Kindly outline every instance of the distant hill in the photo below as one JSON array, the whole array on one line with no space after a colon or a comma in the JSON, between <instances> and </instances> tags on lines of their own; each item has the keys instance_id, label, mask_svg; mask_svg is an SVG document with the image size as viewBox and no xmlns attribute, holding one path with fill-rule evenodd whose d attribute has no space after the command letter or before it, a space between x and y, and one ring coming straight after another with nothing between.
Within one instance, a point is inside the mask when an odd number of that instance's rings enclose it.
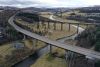
<instances>
[{"instance_id":1,"label":"distant hill","mask_svg":"<svg viewBox=\"0 0 100 67\"><path fill-rule=\"evenodd\" d=\"M91 7L86 7L78 8L75 10L80 10L80 12L87 13L100 13L100 6L93 6Z\"/></svg>"},{"instance_id":2,"label":"distant hill","mask_svg":"<svg viewBox=\"0 0 100 67\"><path fill-rule=\"evenodd\" d=\"M67 11L70 9L68 8L40 8L30 7L28 8L23 8L22 10L28 11L32 11L41 12L46 12L44 11L49 12L55 12L64 11L62 12Z\"/></svg>"},{"instance_id":3,"label":"distant hill","mask_svg":"<svg viewBox=\"0 0 100 67\"><path fill-rule=\"evenodd\" d=\"M0 6L0 10L20 10L28 12L57 12L61 11L64 12L70 10L69 8L39 8L33 7L21 8L14 7L6 6L5 7L1 6Z\"/></svg>"},{"instance_id":4,"label":"distant hill","mask_svg":"<svg viewBox=\"0 0 100 67\"><path fill-rule=\"evenodd\" d=\"M19 8L15 7L4 6L0 6L0 9L3 10L19 10Z\"/></svg>"},{"instance_id":5,"label":"distant hill","mask_svg":"<svg viewBox=\"0 0 100 67\"><path fill-rule=\"evenodd\" d=\"M0 10L19 10L20 9L26 11L31 11L42 12L46 11L51 12L57 12L61 11L64 12L75 9L82 10L100 10L100 5L96 5L96 6L87 7L83 7L73 8L62 8L64 7L60 8L41 8L33 7L21 8L14 7L6 6L0 6Z\"/></svg>"}]
</instances>

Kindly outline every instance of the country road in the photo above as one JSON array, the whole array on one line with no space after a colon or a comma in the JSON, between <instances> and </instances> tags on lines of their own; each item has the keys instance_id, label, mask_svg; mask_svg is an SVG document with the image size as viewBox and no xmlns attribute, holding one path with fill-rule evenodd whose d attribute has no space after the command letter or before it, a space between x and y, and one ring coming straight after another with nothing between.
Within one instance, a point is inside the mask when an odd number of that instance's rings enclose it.
<instances>
[{"instance_id":1,"label":"country road","mask_svg":"<svg viewBox=\"0 0 100 67\"><path fill-rule=\"evenodd\" d=\"M75 39L76 36L85 30L86 29L84 29L81 27L78 28L79 30L77 35L77 33L69 37L66 37L62 39L56 40L62 43L64 43L66 40L71 39ZM53 16L52 14L49 18L49 19L57 21L62 21L54 18L53 17ZM70 25L72 26L77 29L77 27L76 25Z\"/></svg>"}]
</instances>

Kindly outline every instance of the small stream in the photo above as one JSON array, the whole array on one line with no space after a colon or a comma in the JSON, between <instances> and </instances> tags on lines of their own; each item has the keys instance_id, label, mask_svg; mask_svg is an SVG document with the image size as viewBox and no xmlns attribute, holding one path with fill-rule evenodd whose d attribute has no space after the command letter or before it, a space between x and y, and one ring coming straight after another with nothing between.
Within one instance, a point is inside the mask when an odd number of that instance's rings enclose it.
<instances>
[{"instance_id":1,"label":"small stream","mask_svg":"<svg viewBox=\"0 0 100 67\"><path fill-rule=\"evenodd\" d=\"M29 67L36 62L37 59L43 55L49 52L50 48L50 46L48 44L47 46L39 50L35 53L24 60L18 63L11 67Z\"/></svg>"}]
</instances>

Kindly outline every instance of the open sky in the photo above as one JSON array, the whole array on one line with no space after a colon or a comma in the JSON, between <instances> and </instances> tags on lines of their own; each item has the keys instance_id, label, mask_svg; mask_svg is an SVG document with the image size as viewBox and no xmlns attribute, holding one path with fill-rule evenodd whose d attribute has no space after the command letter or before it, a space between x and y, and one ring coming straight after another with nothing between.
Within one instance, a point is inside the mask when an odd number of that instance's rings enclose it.
<instances>
[{"instance_id":1,"label":"open sky","mask_svg":"<svg viewBox=\"0 0 100 67\"><path fill-rule=\"evenodd\" d=\"M100 0L0 0L0 6L13 6L22 8L23 7L84 7L89 6L100 5Z\"/></svg>"}]
</instances>

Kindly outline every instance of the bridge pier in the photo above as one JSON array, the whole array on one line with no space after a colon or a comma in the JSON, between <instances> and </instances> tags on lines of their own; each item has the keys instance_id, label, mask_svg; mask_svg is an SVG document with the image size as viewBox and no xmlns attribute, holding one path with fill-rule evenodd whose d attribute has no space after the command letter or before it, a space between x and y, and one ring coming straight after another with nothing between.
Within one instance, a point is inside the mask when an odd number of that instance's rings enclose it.
<instances>
[{"instance_id":1,"label":"bridge pier","mask_svg":"<svg viewBox=\"0 0 100 67\"><path fill-rule=\"evenodd\" d=\"M45 44L49 45L49 53L52 54L52 44L47 43Z\"/></svg>"},{"instance_id":2,"label":"bridge pier","mask_svg":"<svg viewBox=\"0 0 100 67\"><path fill-rule=\"evenodd\" d=\"M66 55L64 56L66 56L66 60L68 64L68 67L72 67L74 64L75 56L74 52L68 51L66 51Z\"/></svg>"},{"instance_id":3,"label":"bridge pier","mask_svg":"<svg viewBox=\"0 0 100 67\"><path fill-rule=\"evenodd\" d=\"M38 30L40 26L38 22L37 24L37 28Z\"/></svg>"},{"instance_id":4,"label":"bridge pier","mask_svg":"<svg viewBox=\"0 0 100 67\"><path fill-rule=\"evenodd\" d=\"M68 31L70 31L70 22L69 24L68 28L69 26Z\"/></svg>"},{"instance_id":5,"label":"bridge pier","mask_svg":"<svg viewBox=\"0 0 100 67\"><path fill-rule=\"evenodd\" d=\"M63 23L61 23L61 32L63 29Z\"/></svg>"},{"instance_id":6,"label":"bridge pier","mask_svg":"<svg viewBox=\"0 0 100 67\"><path fill-rule=\"evenodd\" d=\"M42 27L46 27L44 28L46 29L48 25L46 25L46 24L43 20L42 25ZM48 21L47 24L49 23Z\"/></svg>"},{"instance_id":7,"label":"bridge pier","mask_svg":"<svg viewBox=\"0 0 100 67\"><path fill-rule=\"evenodd\" d=\"M74 67L75 63L76 65L76 60L80 58L85 58L85 56L83 55L81 55L77 53L71 51L67 51L66 49L66 54L65 55L67 64L68 62L68 67Z\"/></svg>"},{"instance_id":8,"label":"bridge pier","mask_svg":"<svg viewBox=\"0 0 100 67\"><path fill-rule=\"evenodd\" d=\"M26 35L23 34L24 36L23 40L27 39L26 38Z\"/></svg>"},{"instance_id":9,"label":"bridge pier","mask_svg":"<svg viewBox=\"0 0 100 67\"><path fill-rule=\"evenodd\" d=\"M67 51L66 49L66 54L65 55L67 64L68 62L68 67L73 67L78 65L76 64L82 65L80 64L78 64L80 63L76 61L81 61L82 64L86 64L84 65L87 67L94 67L96 60L95 62L95 58L94 60L93 57L91 61L91 57L87 58L85 57L87 56L83 55L70 51ZM90 58L90 59L89 60L89 58Z\"/></svg>"},{"instance_id":10,"label":"bridge pier","mask_svg":"<svg viewBox=\"0 0 100 67\"><path fill-rule=\"evenodd\" d=\"M85 57L87 61L87 65L89 66L90 64L91 66L95 67L95 63L99 61L99 59L94 58L86 56Z\"/></svg>"},{"instance_id":11,"label":"bridge pier","mask_svg":"<svg viewBox=\"0 0 100 67\"><path fill-rule=\"evenodd\" d=\"M54 25L54 30L56 30L56 22L54 22L53 27Z\"/></svg>"},{"instance_id":12,"label":"bridge pier","mask_svg":"<svg viewBox=\"0 0 100 67\"><path fill-rule=\"evenodd\" d=\"M49 43L50 47L50 54L52 54L52 45L50 44Z\"/></svg>"},{"instance_id":13,"label":"bridge pier","mask_svg":"<svg viewBox=\"0 0 100 67\"><path fill-rule=\"evenodd\" d=\"M48 20L48 29L50 29L50 22Z\"/></svg>"},{"instance_id":14,"label":"bridge pier","mask_svg":"<svg viewBox=\"0 0 100 67\"><path fill-rule=\"evenodd\" d=\"M35 50L35 46L36 42L35 44L35 39L32 39L33 45L32 49Z\"/></svg>"},{"instance_id":15,"label":"bridge pier","mask_svg":"<svg viewBox=\"0 0 100 67\"><path fill-rule=\"evenodd\" d=\"M77 35L79 32L79 23L77 26Z\"/></svg>"}]
</instances>

